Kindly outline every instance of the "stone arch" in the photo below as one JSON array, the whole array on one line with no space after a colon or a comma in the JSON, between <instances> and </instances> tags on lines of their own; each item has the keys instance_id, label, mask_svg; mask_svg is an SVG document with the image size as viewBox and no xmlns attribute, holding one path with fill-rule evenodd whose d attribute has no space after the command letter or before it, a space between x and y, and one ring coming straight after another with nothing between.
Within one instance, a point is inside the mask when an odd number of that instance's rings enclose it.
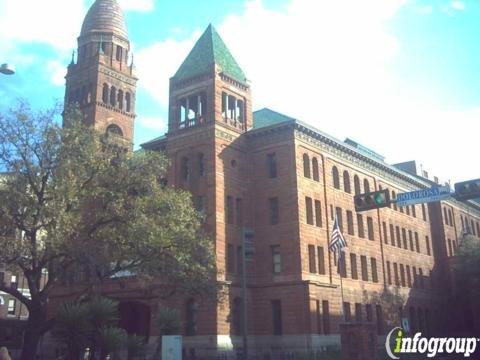
<instances>
[{"instance_id":1,"label":"stone arch","mask_svg":"<svg viewBox=\"0 0 480 360\"><path fill-rule=\"evenodd\" d=\"M106 131L107 135L113 135L121 137L123 137L123 133L122 129L117 125L115 124L111 124L107 127Z\"/></svg>"}]
</instances>

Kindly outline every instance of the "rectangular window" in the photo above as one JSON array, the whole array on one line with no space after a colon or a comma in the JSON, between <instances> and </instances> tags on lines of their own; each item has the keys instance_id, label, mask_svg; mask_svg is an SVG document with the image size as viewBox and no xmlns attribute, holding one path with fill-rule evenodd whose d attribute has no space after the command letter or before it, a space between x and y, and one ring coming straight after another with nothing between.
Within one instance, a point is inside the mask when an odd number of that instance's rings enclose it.
<instances>
[{"instance_id":1,"label":"rectangular window","mask_svg":"<svg viewBox=\"0 0 480 360\"><path fill-rule=\"evenodd\" d=\"M402 287L406 287L405 275L405 271L404 266L403 264L400 264L400 273L401 285Z\"/></svg>"},{"instance_id":2,"label":"rectangular window","mask_svg":"<svg viewBox=\"0 0 480 360\"><path fill-rule=\"evenodd\" d=\"M317 334L321 334L321 316L320 301L318 300L316 300L316 309L315 307L316 312L316 316L317 330Z\"/></svg>"},{"instance_id":3,"label":"rectangular window","mask_svg":"<svg viewBox=\"0 0 480 360\"><path fill-rule=\"evenodd\" d=\"M322 227L322 216L321 203L319 200L315 200L315 222L317 227Z\"/></svg>"},{"instance_id":4,"label":"rectangular window","mask_svg":"<svg viewBox=\"0 0 480 360\"><path fill-rule=\"evenodd\" d=\"M425 238L427 253L430 257L431 255L430 241L428 236L425 236Z\"/></svg>"},{"instance_id":5,"label":"rectangular window","mask_svg":"<svg viewBox=\"0 0 480 360\"><path fill-rule=\"evenodd\" d=\"M272 266L273 272L274 274L278 274L281 273L282 268L281 267L281 259L280 246L278 245L276 245L271 247L272 257Z\"/></svg>"},{"instance_id":6,"label":"rectangular window","mask_svg":"<svg viewBox=\"0 0 480 360\"><path fill-rule=\"evenodd\" d=\"M236 201L236 221L238 226L242 226L243 224L243 209L242 200L241 198L237 198Z\"/></svg>"},{"instance_id":7,"label":"rectangular window","mask_svg":"<svg viewBox=\"0 0 480 360\"><path fill-rule=\"evenodd\" d=\"M352 211L348 210L347 209L346 215L347 213L347 231L349 235L355 235L354 230L353 215Z\"/></svg>"},{"instance_id":8,"label":"rectangular window","mask_svg":"<svg viewBox=\"0 0 480 360\"><path fill-rule=\"evenodd\" d=\"M415 246L416 252L420 253L420 251L419 236L417 232L415 232Z\"/></svg>"},{"instance_id":9,"label":"rectangular window","mask_svg":"<svg viewBox=\"0 0 480 360\"><path fill-rule=\"evenodd\" d=\"M410 229L408 232L409 238L409 243L411 252L412 251L414 251L413 241L413 237L412 232Z\"/></svg>"},{"instance_id":10,"label":"rectangular window","mask_svg":"<svg viewBox=\"0 0 480 360\"><path fill-rule=\"evenodd\" d=\"M368 235L368 239L370 240L374 240L374 231L373 218L369 217L367 217L367 221Z\"/></svg>"},{"instance_id":11,"label":"rectangular window","mask_svg":"<svg viewBox=\"0 0 480 360\"><path fill-rule=\"evenodd\" d=\"M325 261L324 248L322 247L317 247L318 256L318 260L319 274L321 274L325 275L326 273L325 265Z\"/></svg>"},{"instance_id":12,"label":"rectangular window","mask_svg":"<svg viewBox=\"0 0 480 360\"><path fill-rule=\"evenodd\" d=\"M339 227L342 232L343 232L343 224L342 209L338 207L336 207L336 214Z\"/></svg>"},{"instance_id":13,"label":"rectangular window","mask_svg":"<svg viewBox=\"0 0 480 360\"><path fill-rule=\"evenodd\" d=\"M413 284L412 284L414 288L418 288L419 286L417 272L416 267L412 267L413 279Z\"/></svg>"},{"instance_id":14,"label":"rectangular window","mask_svg":"<svg viewBox=\"0 0 480 360\"><path fill-rule=\"evenodd\" d=\"M281 335L283 334L282 321L282 316L281 301L279 300L272 300L271 305L272 303L272 316L273 322L272 320L273 326L273 331L274 335Z\"/></svg>"},{"instance_id":15,"label":"rectangular window","mask_svg":"<svg viewBox=\"0 0 480 360\"><path fill-rule=\"evenodd\" d=\"M234 247L232 244L228 244L227 247L227 272L230 274L234 273L235 266L234 261L234 255L235 257L234 251Z\"/></svg>"},{"instance_id":16,"label":"rectangular window","mask_svg":"<svg viewBox=\"0 0 480 360\"><path fill-rule=\"evenodd\" d=\"M358 236L361 238L365 238L364 225L363 220L363 216L361 214L357 214L357 218L358 232Z\"/></svg>"},{"instance_id":17,"label":"rectangular window","mask_svg":"<svg viewBox=\"0 0 480 360\"><path fill-rule=\"evenodd\" d=\"M274 198L269 198L270 221L271 226L272 225L274 225L278 224L279 220L279 202L277 197L272 197Z\"/></svg>"},{"instance_id":18,"label":"rectangular window","mask_svg":"<svg viewBox=\"0 0 480 360\"><path fill-rule=\"evenodd\" d=\"M394 270L394 274L395 284L396 286L400 286L400 282L399 277L398 267L397 263L393 263Z\"/></svg>"},{"instance_id":19,"label":"rectangular window","mask_svg":"<svg viewBox=\"0 0 480 360\"><path fill-rule=\"evenodd\" d=\"M406 230L405 228L402 228L402 233L403 247L404 249L408 249L407 243L407 239Z\"/></svg>"},{"instance_id":20,"label":"rectangular window","mask_svg":"<svg viewBox=\"0 0 480 360\"><path fill-rule=\"evenodd\" d=\"M363 320L362 308L362 304L358 303L355 303L355 319L356 323L361 323Z\"/></svg>"},{"instance_id":21,"label":"rectangular window","mask_svg":"<svg viewBox=\"0 0 480 360\"><path fill-rule=\"evenodd\" d=\"M391 269L391 265L389 261L386 262L387 272L387 279L388 285L392 285Z\"/></svg>"},{"instance_id":22,"label":"rectangular window","mask_svg":"<svg viewBox=\"0 0 480 360\"><path fill-rule=\"evenodd\" d=\"M391 224L389 225L390 229L390 235L391 245L394 246L395 246L395 235L394 228L393 224Z\"/></svg>"},{"instance_id":23,"label":"rectangular window","mask_svg":"<svg viewBox=\"0 0 480 360\"><path fill-rule=\"evenodd\" d=\"M369 280L368 273L368 269L367 260L366 256L361 256L361 263L362 279L363 281L367 281Z\"/></svg>"},{"instance_id":24,"label":"rectangular window","mask_svg":"<svg viewBox=\"0 0 480 360\"><path fill-rule=\"evenodd\" d=\"M423 269L421 268L417 269L419 270L419 276L420 288L423 289L425 288L423 272Z\"/></svg>"},{"instance_id":25,"label":"rectangular window","mask_svg":"<svg viewBox=\"0 0 480 360\"><path fill-rule=\"evenodd\" d=\"M376 259L375 258L371 258L371 264L372 276L372 280L374 283L378 283L378 275Z\"/></svg>"},{"instance_id":26,"label":"rectangular window","mask_svg":"<svg viewBox=\"0 0 480 360\"><path fill-rule=\"evenodd\" d=\"M240 276L243 272L243 247L241 246L237 246L237 272Z\"/></svg>"},{"instance_id":27,"label":"rectangular window","mask_svg":"<svg viewBox=\"0 0 480 360\"><path fill-rule=\"evenodd\" d=\"M231 196L227 196L226 207L227 219L227 223L229 224L233 224L234 222L234 212L233 203L233 199Z\"/></svg>"},{"instance_id":28,"label":"rectangular window","mask_svg":"<svg viewBox=\"0 0 480 360\"><path fill-rule=\"evenodd\" d=\"M314 224L313 215L313 209L312 198L308 197L305 198L306 210L306 220L307 224L312 225Z\"/></svg>"},{"instance_id":29,"label":"rectangular window","mask_svg":"<svg viewBox=\"0 0 480 360\"><path fill-rule=\"evenodd\" d=\"M410 266L408 265L406 265L406 271L407 281L407 285L410 289L412 287L411 274L410 270Z\"/></svg>"},{"instance_id":30,"label":"rectangular window","mask_svg":"<svg viewBox=\"0 0 480 360\"><path fill-rule=\"evenodd\" d=\"M350 323L352 319L351 318L351 310L350 303L348 302L344 302L343 305L345 322Z\"/></svg>"},{"instance_id":31,"label":"rectangular window","mask_svg":"<svg viewBox=\"0 0 480 360\"><path fill-rule=\"evenodd\" d=\"M351 278L356 280L358 279L358 275L357 260L356 254L351 253L350 255L351 269Z\"/></svg>"},{"instance_id":32,"label":"rectangular window","mask_svg":"<svg viewBox=\"0 0 480 360\"><path fill-rule=\"evenodd\" d=\"M323 302L322 300L322 308L323 320L323 324L324 334L326 335L330 334L330 321L329 306L329 302L324 300Z\"/></svg>"},{"instance_id":33,"label":"rectangular window","mask_svg":"<svg viewBox=\"0 0 480 360\"><path fill-rule=\"evenodd\" d=\"M426 209L424 204L420 205L422 206L422 217L424 221L427 221Z\"/></svg>"},{"instance_id":34,"label":"rectangular window","mask_svg":"<svg viewBox=\"0 0 480 360\"><path fill-rule=\"evenodd\" d=\"M309 266L309 268L310 273L315 273L317 272L316 263L316 259L315 246L313 245L308 245Z\"/></svg>"},{"instance_id":35,"label":"rectangular window","mask_svg":"<svg viewBox=\"0 0 480 360\"><path fill-rule=\"evenodd\" d=\"M277 176L277 167L276 154L274 153L270 153L272 154L267 154L267 164L268 174L269 178L276 178Z\"/></svg>"},{"instance_id":36,"label":"rectangular window","mask_svg":"<svg viewBox=\"0 0 480 360\"><path fill-rule=\"evenodd\" d=\"M16 300L14 299L10 299L8 300L7 313L9 315L15 315L16 309Z\"/></svg>"},{"instance_id":37,"label":"rectangular window","mask_svg":"<svg viewBox=\"0 0 480 360\"><path fill-rule=\"evenodd\" d=\"M383 233L384 241L385 244L388 244L388 234L386 222L382 222Z\"/></svg>"},{"instance_id":38,"label":"rectangular window","mask_svg":"<svg viewBox=\"0 0 480 360\"><path fill-rule=\"evenodd\" d=\"M343 256L341 258L340 262L338 266L339 266L339 272L341 277L346 278L347 275L346 270L346 258L344 253Z\"/></svg>"},{"instance_id":39,"label":"rectangular window","mask_svg":"<svg viewBox=\"0 0 480 360\"><path fill-rule=\"evenodd\" d=\"M399 226L397 226L395 227L396 231L397 246L400 248L402 247L401 245L401 241L400 230Z\"/></svg>"},{"instance_id":40,"label":"rectangular window","mask_svg":"<svg viewBox=\"0 0 480 360\"><path fill-rule=\"evenodd\" d=\"M366 318L367 322L372 322L373 320L373 316L372 305L370 304L366 304Z\"/></svg>"}]
</instances>

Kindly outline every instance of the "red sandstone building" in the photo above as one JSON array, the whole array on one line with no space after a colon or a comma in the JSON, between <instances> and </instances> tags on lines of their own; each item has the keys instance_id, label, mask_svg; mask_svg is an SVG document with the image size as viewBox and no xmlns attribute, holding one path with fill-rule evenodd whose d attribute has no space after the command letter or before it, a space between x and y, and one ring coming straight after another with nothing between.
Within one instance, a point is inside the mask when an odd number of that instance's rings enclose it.
<instances>
[{"instance_id":1,"label":"red sandstone building","mask_svg":"<svg viewBox=\"0 0 480 360\"><path fill-rule=\"evenodd\" d=\"M450 263L465 231L480 238L480 204L473 202L461 203L453 199L439 203L382 209L356 214L353 203L353 194L389 188L392 195L434 185L422 174L417 174L412 164L388 165L382 157L351 141L340 141L297 119L266 109L252 112L251 84L214 28L210 25L170 81L169 121L167 134L142 145L144 150L165 151L172 163L167 184L191 191L196 208L205 214L205 223L215 243L219 280L227 285L227 295L223 303L206 302L201 299L177 298L169 304L182 310L185 324L184 345L187 354L217 353L228 356L241 347L242 294L241 289L242 230L245 226L254 230L255 256L247 265L247 317L250 349L259 354L277 354L293 351L317 350L339 344L339 324L344 321L375 323L380 335L399 324L399 316L408 317L413 328L429 333L445 331L447 322L454 318L459 329L467 321L472 328L479 329L478 316L470 307L447 308L454 284ZM115 0L97 0L86 15L79 40L78 61L69 65L66 86L66 103L78 102L84 112L86 121L102 131L112 132L132 143L135 114L135 76L133 66L127 62L130 46L122 12ZM148 335L153 345L157 334L154 318L157 309L165 304L150 293L138 289L133 282L121 287L110 285L103 292L121 300L123 322L130 331ZM346 265L340 272L343 277L344 297L342 304L340 280L328 243L335 214L347 240ZM385 288L403 298L401 303L386 303L379 297Z\"/></svg>"}]
</instances>

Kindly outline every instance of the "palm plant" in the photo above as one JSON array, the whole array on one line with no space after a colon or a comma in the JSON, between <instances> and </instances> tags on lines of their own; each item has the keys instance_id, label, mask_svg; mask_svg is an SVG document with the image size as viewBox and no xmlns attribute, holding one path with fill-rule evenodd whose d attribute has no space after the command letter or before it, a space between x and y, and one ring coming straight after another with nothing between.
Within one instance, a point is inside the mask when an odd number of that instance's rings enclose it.
<instances>
[{"instance_id":1,"label":"palm plant","mask_svg":"<svg viewBox=\"0 0 480 360\"><path fill-rule=\"evenodd\" d=\"M100 359L106 359L107 355L111 355L121 350L125 347L127 339L127 335L125 330L119 328L113 327L107 327L99 330L98 333L97 343L99 347L100 351Z\"/></svg>"},{"instance_id":2,"label":"palm plant","mask_svg":"<svg viewBox=\"0 0 480 360\"><path fill-rule=\"evenodd\" d=\"M62 304L56 314L54 331L52 333L55 338L66 346L68 359L78 359L81 353L88 344L88 341L91 334L91 327L88 314L88 308L86 304L75 302L70 302Z\"/></svg>"},{"instance_id":3,"label":"palm plant","mask_svg":"<svg viewBox=\"0 0 480 360\"><path fill-rule=\"evenodd\" d=\"M135 335L133 335L128 337L127 342L127 346L128 360L133 360L138 359L142 356L144 355L145 346L146 340L144 337L142 337Z\"/></svg>"}]
</instances>

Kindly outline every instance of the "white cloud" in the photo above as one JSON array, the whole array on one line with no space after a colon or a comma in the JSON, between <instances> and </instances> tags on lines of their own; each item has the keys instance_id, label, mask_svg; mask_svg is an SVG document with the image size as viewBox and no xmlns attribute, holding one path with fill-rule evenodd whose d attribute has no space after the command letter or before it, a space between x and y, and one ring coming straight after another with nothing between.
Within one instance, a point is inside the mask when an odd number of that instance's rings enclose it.
<instances>
[{"instance_id":1,"label":"white cloud","mask_svg":"<svg viewBox=\"0 0 480 360\"><path fill-rule=\"evenodd\" d=\"M140 115L137 120L138 124L145 129L154 130L164 130L167 123L163 118L157 117L150 117L142 116Z\"/></svg>"},{"instance_id":2,"label":"white cloud","mask_svg":"<svg viewBox=\"0 0 480 360\"><path fill-rule=\"evenodd\" d=\"M463 2L459 0L454 0L452 1L451 2L451 7L456 10L461 11L465 9L465 6Z\"/></svg>"},{"instance_id":3,"label":"white cloud","mask_svg":"<svg viewBox=\"0 0 480 360\"><path fill-rule=\"evenodd\" d=\"M139 86L143 87L148 93L164 107L168 106L169 79L176 71L189 52L200 35L200 32L196 32L188 38L182 41L177 41L170 39L154 44L146 48L140 49L135 53L135 62L139 79Z\"/></svg>"},{"instance_id":4,"label":"white cloud","mask_svg":"<svg viewBox=\"0 0 480 360\"><path fill-rule=\"evenodd\" d=\"M65 66L65 64L55 60L54 60L47 62L47 67L46 69L50 75L50 79L51 83L57 86L65 86L65 78L67 70Z\"/></svg>"},{"instance_id":5,"label":"white cloud","mask_svg":"<svg viewBox=\"0 0 480 360\"><path fill-rule=\"evenodd\" d=\"M430 15L433 11L433 6L431 5L415 5L413 9L415 12L421 15Z\"/></svg>"},{"instance_id":6,"label":"white cloud","mask_svg":"<svg viewBox=\"0 0 480 360\"><path fill-rule=\"evenodd\" d=\"M276 11L266 8L260 0L247 1L244 12L226 17L217 27L232 52L252 82L254 108L268 107L303 120L330 134L342 139L348 136L385 155L393 162L417 159L441 178L476 176L472 167L476 131L465 133L462 129L472 128L480 115L480 108L462 111L444 110L444 106L436 101L432 94L424 93L392 71L391 64L401 50L401 44L387 29L388 23L401 7L412 5L405 0L340 0L332 1L292 0L284 10ZM137 66L141 85L166 109L168 105L168 80L175 72L199 36L198 32L182 41L164 40L137 52Z\"/></svg>"},{"instance_id":7,"label":"white cloud","mask_svg":"<svg viewBox=\"0 0 480 360\"><path fill-rule=\"evenodd\" d=\"M154 0L119 0L120 5L124 11L132 11L145 12L149 12L154 10Z\"/></svg>"},{"instance_id":8,"label":"white cloud","mask_svg":"<svg viewBox=\"0 0 480 360\"><path fill-rule=\"evenodd\" d=\"M83 0L44 0L40 1L22 0L2 0L0 3L0 42L6 42L12 51L13 44L24 43L41 43L51 45L53 48L62 50L74 48L81 27L82 17L78 15L86 12Z\"/></svg>"}]
</instances>

